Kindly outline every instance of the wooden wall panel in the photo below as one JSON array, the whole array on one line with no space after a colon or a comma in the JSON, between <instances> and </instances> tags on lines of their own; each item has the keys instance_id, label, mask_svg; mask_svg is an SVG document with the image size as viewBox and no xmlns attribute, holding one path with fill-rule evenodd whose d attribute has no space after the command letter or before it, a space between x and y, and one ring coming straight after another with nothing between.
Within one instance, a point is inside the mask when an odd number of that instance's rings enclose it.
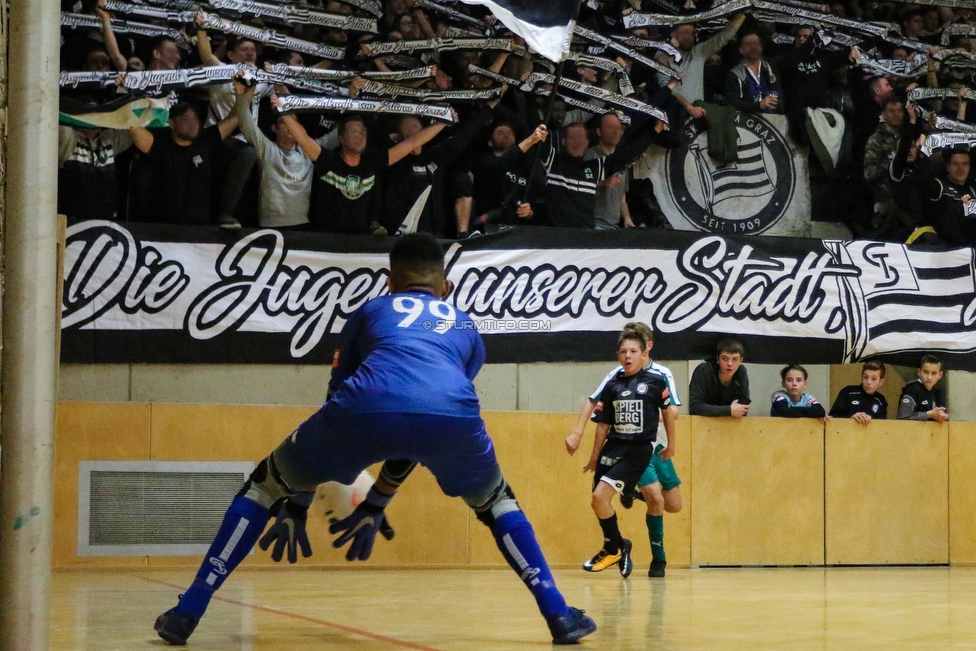
<instances>
[{"instance_id":1,"label":"wooden wall panel","mask_svg":"<svg viewBox=\"0 0 976 651\"><path fill-rule=\"evenodd\" d=\"M554 565L578 565L598 551L602 540L599 527L590 507L589 498L592 476L582 472L592 446L592 426L575 456L570 457L566 452L563 442L575 424L576 414L551 414L540 412L485 412L484 416L489 434L494 442L498 459L504 475L533 526L548 561ZM469 562L476 565L498 565L504 562L488 529L469 512Z\"/></svg>"},{"instance_id":2,"label":"wooden wall panel","mask_svg":"<svg viewBox=\"0 0 976 651\"><path fill-rule=\"evenodd\" d=\"M666 515L666 547L671 565L766 564L859 563L945 563L976 563L976 424L955 423L943 426L910 422L878 422L866 429L849 421L832 421L825 436L817 421L776 419L716 420L682 417L678 422L677 470L683 481L684 510L678 515ZM77 558L77 467L82 460L258 461L315 409L304 407L63 402L59 405L56 456L54 567L194 566L200 559L184 557ZM578 567L600 545L600 532L589 503L592 476L581 472L592 445L592 424L577 455L567 455L562 443L575 422L575 415L534 412L485 412L485 418L504 472L534 527L549 561L556 567ZM428 471L418 468L388 511L398 537L391 543L378 540L371 566L503 566L503 561L489 533L461 500L444 497ZM650 559L642 503L629 510L618 509L623 534L634 540L638 572ZM341 552L333 549L324 518L313 512L309 525L315 553L308 566L346 565ZM250 565L271 565L268 555L260 552L246 562Z\"/></svg>"},{"instance_id":3,"label":"wooden wall panel","mask_svg":"<svg viewBox=\"0 0 976 651\"><path fill-rule=\"evenodd\" d=\"M948 480L948 425L905 421L875 421L866 427L847 419L835 419L826 427L825 472L826 529L826 563L831 564L922 564L947 563L949 559Z\"/></svg>"},{"instance_id":4,"label":"wooden wall panel","mask_svg":"<svg viewBox=\"0 0 976 651\"><path fill-rule=\"evenodd\" d=\"M143 460L148 458L150 446L150 405L131 403L107 403L63 402L58 405L55 450L54 521L52 563L54 567L144 567L148 563L145 557L112 558L108 557L78 557L78 465L80 461L106 460L123 461Z\"/></svg>"},{"instance_id":5,"label":"wooden wall panel","mask_svg":"<svg viewBox=\"0 0 976 651\"><path fill-rule=\"evenodd\" d=\"M697 565L813 565L823 563L823 428L816 419L795 419L753 418L745 419L692 417L693 511L692 564Z\"/></svg>"},{"instance_id":6,"label":"wooden wall panel","mask_svg":"<svg viewBox=\"0 0 976 651\"><path fill-rule=\"evenodd\" d=\"M201 405L152 403L152 440L151 461L252 461L256 463L265 457L303 421L314 413L317 407L237 405Z\"/></svg>"},{"instance_id":7,"label":"wooden wall panel","mask_svg":"<svg viewBox=\"0 0 976 651\"><path fill-rule=\"evenodd\" d=\"M976 423L949 422L949 559L952 564L976 565Z\"/></svg>"}]
</instances>

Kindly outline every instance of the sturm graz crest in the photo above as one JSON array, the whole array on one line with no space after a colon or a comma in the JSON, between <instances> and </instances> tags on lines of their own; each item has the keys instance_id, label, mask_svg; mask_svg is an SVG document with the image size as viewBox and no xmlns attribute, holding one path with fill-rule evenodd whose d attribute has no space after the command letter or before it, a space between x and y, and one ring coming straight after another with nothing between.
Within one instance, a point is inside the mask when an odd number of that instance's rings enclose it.
<instances>
[{"instance_id":1,"label":"sturm graz crest","mask_svg":"<svg viewBox=\"0 0 976 651\"><path fill-rule=\"evenodd\" d=\"M738 161L720 167L708 154L707 131L699 130L691 120L685 127L683 140L689 144L667 152L666 164L671 198L685 219L697 230L715 233L762 233L779 221L792 200L796 173L790 148L781 134L768 122L759 116L737 113L735 122L738 134Z\"/></svg>"}]
</instances>

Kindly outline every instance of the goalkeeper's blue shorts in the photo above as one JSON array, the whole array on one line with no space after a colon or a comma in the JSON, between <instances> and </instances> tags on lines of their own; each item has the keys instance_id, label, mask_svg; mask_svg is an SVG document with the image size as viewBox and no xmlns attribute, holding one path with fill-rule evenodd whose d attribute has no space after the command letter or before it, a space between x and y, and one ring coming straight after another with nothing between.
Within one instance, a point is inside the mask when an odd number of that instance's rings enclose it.
<instances>
[{"instance_id":1,"label":"goalkeeper's blue shorts","mask_svg":"<svg viewBox=\"0 0 976 651\"><path fill-rule=\"evenodd\" d=\"M364 469L378 462L403 459L415 461L429 469L445 494L452 497L476 495L495 485L501 475L492 442L480 417L455 417L439 415L400 413L351 413L335 404L327 403L281 443L273 453L273 461L282 479L291 489L310 492L319 484L331 480L351 485Z\"/></svg>"}]
</instances>

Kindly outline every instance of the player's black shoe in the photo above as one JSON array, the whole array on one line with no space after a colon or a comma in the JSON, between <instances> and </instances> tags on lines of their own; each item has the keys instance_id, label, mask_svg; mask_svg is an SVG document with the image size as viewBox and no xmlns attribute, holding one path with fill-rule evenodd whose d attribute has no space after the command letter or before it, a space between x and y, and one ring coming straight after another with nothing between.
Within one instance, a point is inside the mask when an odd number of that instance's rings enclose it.
<instances>
[{"instance_id":1,"label":"player's black shoe","mask_svg":"<svg viewBox=\"0 0 976 651\"><path fill-rule=\"evenodd\" d=\"M658 578L665 577L666 561L652 560L648 573L648 576L652 578Z\"/></svg>"},{"instance_id":2,"label":"player's black shoe","mask_svg":"<svg viewBox=\"0 0 976 651\"><path fill-rule=\"evenodd\" d=\"M626 509L631 509L636 499L637 500L644 501L642 493L638 490L634 489L620 495L620 504Z\"/></svg>"},{"instance_id":3,"label":"player's black shoe","mask_svg":"<svg viewBox=\"0 0 976 651\"><path fill-rule=\"evenodd\" d=\"M555 645L575 644L582 638L598 629L593 619L585 615L583 610L570 607L570 614L566 616L547 618L547 623Z\"/></svg>"},{"instance_id":4,"label":"player's black shoe","mask_svg":"<svg viewBox=\"0 0 976 651\"><path fill-rule=\"evenodd\" d=\"M181 646L186 644L187 640L196 628L199 618L187 613L179 613L173 608L158 616L153 628L161 638L171 645Z\"/></svg>"},{"instance_id":5,"label":"player's black shoe","mask_svg":"<svg viewBox=\"0 0 976 651\"><path fill-rule=\"evenodd\" d=\"M631 556L632 546L632 542L627 539L623 539L623 544L620 551L620 557L618 563L620 573L623 578L627 578L631 573L633 569L633 561Z\"/></svg>"}]
</instances>

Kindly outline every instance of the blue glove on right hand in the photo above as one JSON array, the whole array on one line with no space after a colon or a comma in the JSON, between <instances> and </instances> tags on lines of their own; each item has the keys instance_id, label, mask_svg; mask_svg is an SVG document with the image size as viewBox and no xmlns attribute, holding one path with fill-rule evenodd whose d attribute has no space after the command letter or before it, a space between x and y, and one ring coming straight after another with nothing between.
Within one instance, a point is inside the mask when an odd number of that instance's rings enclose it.
<instances>
[{"instance_id":1,"label":"blue glove on right hand","mask_svg":"<svg viewBox=\"0 0 976 651\"><path fill-rule=\"evenodd\" d=\"M361 560L366 561L370 556L375 540L376 533L380 531L387 540L393 539L394 532L387 522L384 509L393 497L379 492L375 488L371 488L366 497L349 516L330 525L329 531L333 534L343 532L333 543L334 548L339 548L352 541L351 545L346 555L348 561Z\"/></svg>"}]
</instances>

